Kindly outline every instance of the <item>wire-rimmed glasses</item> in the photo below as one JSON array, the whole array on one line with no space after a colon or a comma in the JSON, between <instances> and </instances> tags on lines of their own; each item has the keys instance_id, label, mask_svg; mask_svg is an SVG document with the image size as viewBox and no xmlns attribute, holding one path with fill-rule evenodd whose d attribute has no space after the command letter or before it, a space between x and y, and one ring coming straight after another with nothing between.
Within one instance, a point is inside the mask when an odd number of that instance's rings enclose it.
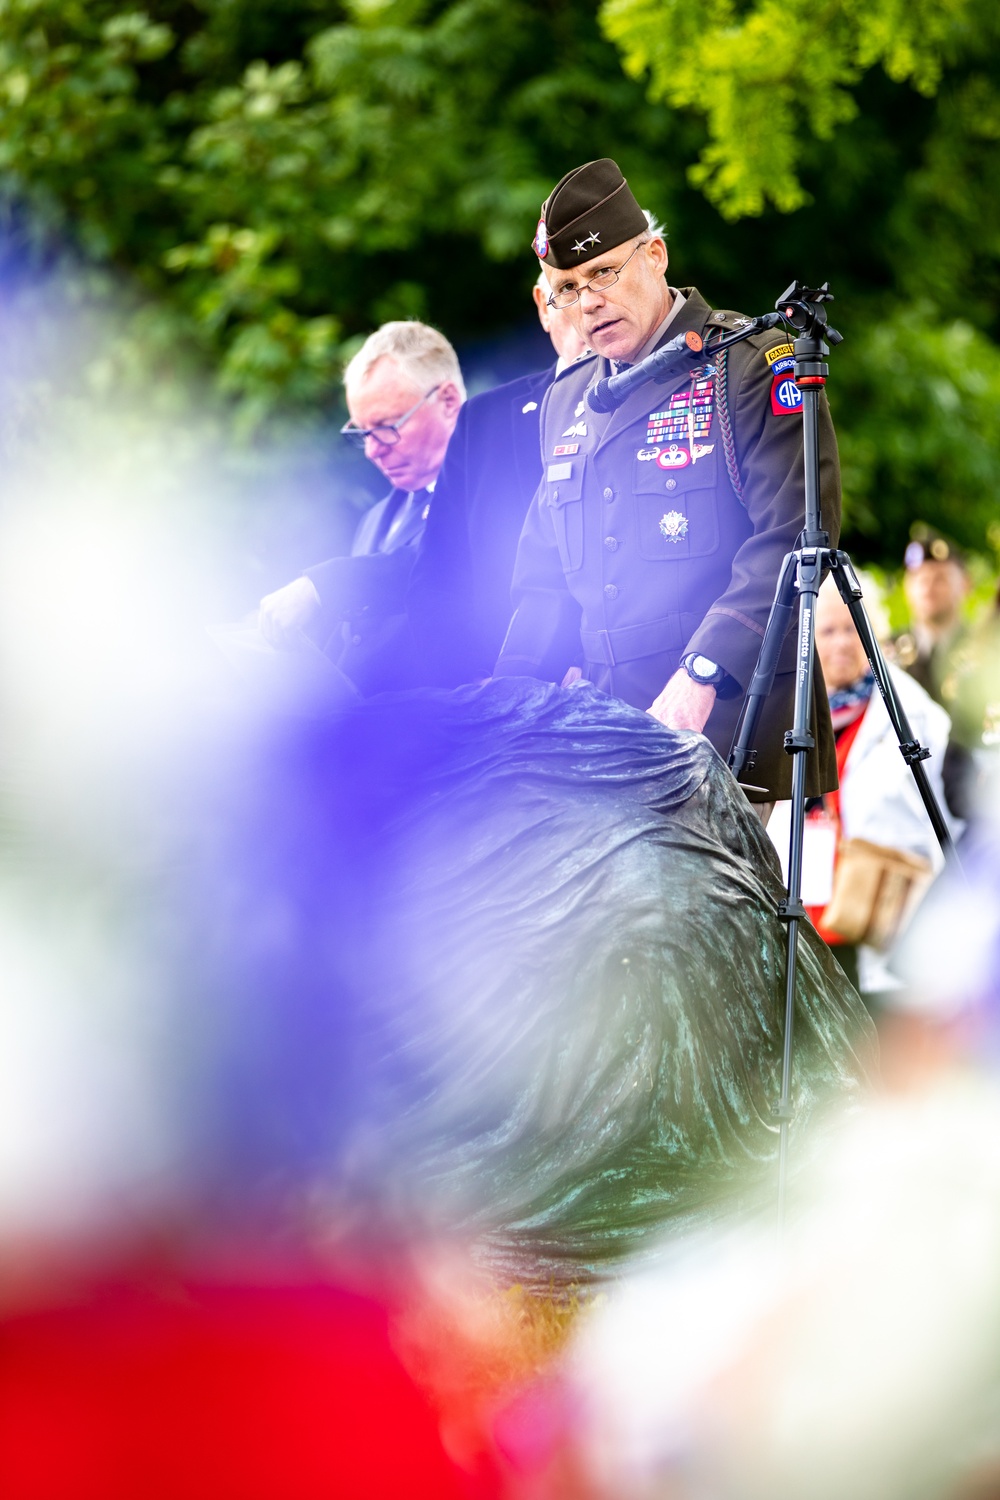
<instances>
[{"instance_id":1,"label":"wire-rimmed glasses","mask_svg":"<svg viewBox=\"0 0 1000 1500\"><path fill-rule=\"evenodd\" d=\"M394 422L381 423L369 428L360 428L350 421L340 428L340 434L359 448L363 448L367 439L372 436L381 446L392 447L400 441L400 429L440 388L440 383L429 390L417 403Z\"/></svg>"},{"instance_id":2,"label":"wire-rimmed glasses","mask_svg":"<svg viewBox=\"0 0 1000 1500\"><path fill-rule=\"evenodd\" d=\"M585 290L604 291L617 283L624 268L636 253L643 242L639 241L618 268L605 267L586 279L580 287L568 287L552 293L547 297L547 306L557 310L562 310L575 304Z\"/></svg>"}]
</instances>

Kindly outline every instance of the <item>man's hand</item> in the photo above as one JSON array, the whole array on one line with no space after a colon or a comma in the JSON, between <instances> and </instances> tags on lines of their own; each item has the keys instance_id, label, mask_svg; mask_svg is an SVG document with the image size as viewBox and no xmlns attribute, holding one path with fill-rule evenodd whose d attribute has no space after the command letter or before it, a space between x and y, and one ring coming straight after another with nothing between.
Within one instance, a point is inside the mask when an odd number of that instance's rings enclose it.
<instances>
[{"instance_id":1,"label":"man's hand","mask_svg":"<svg viewBox=\"0 0 1000 1500\"><path fill-rule=\"evenodd\" d=\"M716 699L716 687L695 682L683 667L677 670L647 712L668 728L701 732L710 715Z\"/></svg>"},{"instance_id":2,"label":"man's hand","mask_svg":"<svg viewBox=\"0 0 1000 1500\"><path fill-rule=\"evenodd\" d=\"M259 605L259 628L264 637L276 647L295 645L298 637L318 614L321 608L320 598L311 580L302 576L280 589L264 597Z\"/></svg>"}]
</instances>

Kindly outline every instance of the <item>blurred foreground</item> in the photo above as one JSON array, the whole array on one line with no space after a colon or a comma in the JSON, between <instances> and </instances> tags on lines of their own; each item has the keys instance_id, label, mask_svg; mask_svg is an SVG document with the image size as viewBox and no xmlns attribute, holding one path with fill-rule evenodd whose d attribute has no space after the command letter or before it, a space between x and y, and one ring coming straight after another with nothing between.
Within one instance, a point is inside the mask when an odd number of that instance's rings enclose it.
<instances>
[{"instance_id":1,"label":"blurred foreground","mask_svg":"<svg viewBox=\"0 0 1000 1500\"><path fill-rule=\"evenodd\" d=\"M8 474L0 552L0 965L0 1488L11 1497L394 1495L549 1497L809 1494L950 1497L994 1463L1000 1256L1000 1115L993 1074L998 1033L999 804L987 803L967 856L972 889L942 882L909 937L912 1024L892 1056L901 1093L872 1101L867 1021L822 945L806 936L798 1022L795 1220L780 1248L771 1227L781 934L775 858L712 751L592 692L510 684L378 701L331 721L269 715L245 692L205 629L225 613L224 540L200 524L211 497L175 512L161 503L164 448L146 477L125 432L111 445L53 432L51 452Z\"/></svg>"}]
</instances>

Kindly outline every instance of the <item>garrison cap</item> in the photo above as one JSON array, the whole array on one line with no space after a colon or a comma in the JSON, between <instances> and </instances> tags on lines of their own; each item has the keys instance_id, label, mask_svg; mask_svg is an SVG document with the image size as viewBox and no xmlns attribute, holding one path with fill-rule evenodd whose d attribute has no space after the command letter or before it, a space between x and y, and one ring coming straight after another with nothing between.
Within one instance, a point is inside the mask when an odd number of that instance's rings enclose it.
<instances>
[{"instance_id":1,"label":"garrison cap","mask_svg":"<svg viewBox=\"0 0 1000 1500\"><path fill-rule=\"evenodd\" d=\"M574 169L563 177L543 204L533 244L534 252L544 264L559 269L570 269L610 250L647 229L647 220L618 166L612 159L603 158Z\"/></svg>"},{"instance_id":2,"label":"garrison cap","mask_svg":"<svg viewBox=\"0 0 1000 1500\"><path fill-rule=\"evenodd\" d=\"M952 561L964 569L966 565L965 556L957 546L936 529L919 522L912 530L912 539L904 551L904 564L908 571L916 570L925 562L941 562Z\"/></svg>"}]
</instances>

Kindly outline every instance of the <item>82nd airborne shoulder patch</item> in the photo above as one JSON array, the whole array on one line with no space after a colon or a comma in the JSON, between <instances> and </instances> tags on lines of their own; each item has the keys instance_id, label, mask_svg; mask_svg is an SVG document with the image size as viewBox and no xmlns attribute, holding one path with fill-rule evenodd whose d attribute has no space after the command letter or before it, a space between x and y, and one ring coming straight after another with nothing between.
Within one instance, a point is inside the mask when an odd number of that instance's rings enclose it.
<instances>
[{"instance_id":1,"label":"82nd airborne shoulder patch","mask_svg":"<svg viewBox=\"0 0 1000 1500\"><path fill-rule=\"evenodd\" d=\"M803 408L802 394L796 382L788 375L778 375L772 380L771 395L772 412L777 415L802 413Z\"/></svg>"}]
</instances>

